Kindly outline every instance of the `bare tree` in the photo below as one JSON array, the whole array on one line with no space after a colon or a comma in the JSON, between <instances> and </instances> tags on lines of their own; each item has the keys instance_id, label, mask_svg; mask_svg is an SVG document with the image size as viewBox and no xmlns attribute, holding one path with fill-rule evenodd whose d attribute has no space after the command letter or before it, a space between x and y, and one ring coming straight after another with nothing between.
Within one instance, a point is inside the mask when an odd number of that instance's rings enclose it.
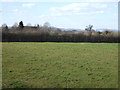
<instances>
[{"instance_id":1,"label":"bare tree","mask_svg":"<svg viewBox=\"0 0 120 90\"><path fill-rule=\"evenodd\" d=\"M7 24L3 24L2 27L3 32L4 31L8 31L8 28Z\"/></svg>"},{"instance_id":2,"label":"bare tree","mask_svg":"<svg viewBox=\"0 0 120 90\"><path fill-rule=\"evenodd\" d=\"M13 24L15 25L12 26L12 30L13 28L14 30L18 28L18 23L17 22Z\"/></svg>"},{"instance_id":3,"label":"bare tree","mask_svg":"<svg viewBox=\"0 0 120 90\"><path fill-rule=\"evenodd\" d=\"M48 27L46 28L50 27L50 23L49 22L45 22L43 26L44 27Z\"/></svg>"},{"instance_id":4,"label":"bare tree","mask_svg":"<svg viewBox=\"0 0 120 90\"><path fill-rule=\"evenodd\" d=\"M90 26L86 26L85 30L88 31L95 31L91 28L93 28L93 25L88 25Z\"/></svg>"}]
</instances>

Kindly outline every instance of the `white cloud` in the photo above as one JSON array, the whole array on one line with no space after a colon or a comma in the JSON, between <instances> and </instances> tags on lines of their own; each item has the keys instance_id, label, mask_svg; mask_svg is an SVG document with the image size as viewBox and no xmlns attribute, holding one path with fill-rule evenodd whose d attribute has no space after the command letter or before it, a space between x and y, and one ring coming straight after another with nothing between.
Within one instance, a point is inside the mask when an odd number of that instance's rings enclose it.
<instances>
[{"instance_id":1,"label":"white cloud","mask_svg":"<svg viewBox=\"0 0 120 90\"><path fill-rule=\"evenodd\" d=\"M0 9L0 14L2 11L2 9Z\"/></svg>"},{"instance_id":2,"label":"white cloud","mask_svg":"<svg viewBox=\"0 0 120 90\"><path fill-rule=\"evenodd\" d=\"M43 18L46 17L44 18L49 17L47 18L52 17L57 17L62 16L64 15L60 13L56 13L58 14L55 14L43 15L38 16L39 18Z\"/></svg>"},{"instance_id":3,"label":"white cloud","mask_svg":"<svg viewBox=\"0 0 120 90\"><path fill-rule=\"evenodd\" d=\"M91 12L81 12L69 14L72 15L88 15L97 14L101 14L105 12L103 11L95 11Z\"/></svg>"},{"instance_id":4,"label":"white cloud","mask_svg":"<svg viewBox=\"0 0 120 90\"><path fill-rule=\"evenodd\" d=\"M107 8L107 5L105 4L91 4L91 7L96 8Z\"/></svg>"},{"instance_id":5,"label":"white cloud","mask_svg":"<svg viewBox=\"0 0 120 90\"><path fill-rule=\"evenodd\" d=\"M106 4L97 4L83 3L73 3L60 7L51 7L50 9L52 12L50 14L46 15L40 15L39 18L44 18L45 17L49 18L54 17L66 16L77 15L86 15L99 14L103 14L104 13L104 9L108 7L107 6Z\"/></svg>"},{"instance_id":6,"label":"white cloud","mask_svg":"<svg viewBox=\"0 0 120 90\"><path fill-rule=\"evenodd\" d=\"M0 1L5 2L10 2L21 1L19 0L0 0Z\"/></svg>"},{"instance_id":7,"label":"white cloud","mask_svg":"<svg viewBox=\"0 0 120 90\"><path fill-rule=\"evenodd\" d=\"M23 11L20 10L16 8L17 9L10 10L13 12L10 12L16 16L16 15L19 16L17 15L22 16L24 14Z\"/></svg>"},{"instance_id":8,"label":"white cloud","mask_svg":"<svg viewBox=\"0 0 120 90\"><path fill-rule=\"evenodd\" d=\"M74 3L61 7L54 7L50 8L51 10L56 11L74 11L72 10L77 11L82 9L86 9L84 7L88 6L90 4L86 3Z\"/></svg>"},{"instance_id":9,"label":"white cloud","mask_svg":"<svg viewBox=\"0 0 120 90\"><path fill-rule=\"evenodd\" d=\"M94 14L99 14L97 13L101 14L104 13L104 9L108 7L107 6L106 4L95 4L91 3L93 4L89 3L73 3L66 5L62 7L53 7L49 9L56 14L58 13L62 15L83 15L83 14L87 15Z\"/></svg>"},{"instance_id":10,"label":"white cloud","mask_svg":"<svg viewBox=\"0 0 120 90\"><path fill-rule=\"evenodd\" d=\"M73 2L73 0L0 0L0 1L5 2ZM74 2L118 2L120 0L74 0Z\"/></svg>"},{"instance_id":11,"label":"white cloud","mask_svg":"<svg viewBox=\"0 0 120 90\"><path fill-rule=\"evenodd\" d=\"M114 6L117 7L118 7L118 3L117 5Z\"/></svg>"},{"instance_id":12,"label":"white cloud","mask_svg":"<svg viewBox=\"0 0 120 90\"><path fill-rule=\"evenodd\" d=\"M74 3L61 7L55 7L49 8L53 11L78 11L91 8L95 9L102 8L106 8L108 6L105 4L97 4L83 3Z\"/></svg>"},{"instance_id":13,"label":"white cloud","mask_svg":"<svg viewBox=\"0 0 120 90\"><path fill-rule=\"evenodd\" d=\"M120 0L84 0L87 2L118 2Z\"/></svg>"},{"instance_id":14,"label":"white cloud","mask_svg":"<svg viewBox=\"0 0 120 90\"><path fill-rule=\"evenodd\" d=\"M28 3L26 4L22 4L22 7L26 8L30 8L36 5L32 3Z\"/></svg>"},{"instance_id":15,"label":"white cloud","mask_svg":"<svg viewBox=\"0 0 120 90\"><path fill-rule=\"evenodd\" d=\"M86 12L72 12L62 13L58 13L45 15L40 15L39 18L52 18L50 17L54 18L52 17L56 18L54 17L66 16L79 15L88 15L97 14L101 14L105 12L101 10L102 11L98 11L88 12L90 13Z\"/></svg>"}]
</instances>

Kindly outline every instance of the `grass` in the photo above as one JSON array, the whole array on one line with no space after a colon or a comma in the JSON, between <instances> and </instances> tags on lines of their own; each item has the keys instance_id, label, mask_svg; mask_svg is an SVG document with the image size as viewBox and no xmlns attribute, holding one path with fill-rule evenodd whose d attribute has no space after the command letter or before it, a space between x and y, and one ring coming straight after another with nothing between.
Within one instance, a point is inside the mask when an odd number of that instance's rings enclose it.
<instances>
[{"instance_id":1,"label":"grass","mask_svg":"<svg viewBox=\"0 0 120 90\"><path fill-rule=\"evenodd\" d=\"M17 42L15 43L3 43L2 58L3 58L2 63L3 67L3 88L117 88L118 86L118 44L116 43L33 43L28 42L28 43Z\"/></svg>"}]
</instances>

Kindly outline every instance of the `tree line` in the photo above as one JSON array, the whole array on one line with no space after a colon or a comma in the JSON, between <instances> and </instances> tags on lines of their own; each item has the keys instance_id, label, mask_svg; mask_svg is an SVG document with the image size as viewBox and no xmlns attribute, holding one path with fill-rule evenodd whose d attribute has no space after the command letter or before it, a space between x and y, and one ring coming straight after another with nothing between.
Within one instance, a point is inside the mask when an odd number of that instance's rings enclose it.
<instances>
[{"instance_id":1,"label":"tree line","mask_svg":"<svg viewBox=\"0 0 120 90\"><path fill-rule=\"evenodd\" d=\"M88 42L99 43L103 42L108 43L118 43L119 41L118 32L117 32L106 30L102 32L98 31L96 31L93 29L93 25L90 25L85 28L85 30L81 31L71 30L73 31L67 30L68 31L62 30L59 28L58 28L51 26L50 25L48 22L44 23L44 25L42 26L38 24L34 26L28 25L24 26L23 21L20 21L19 24L16 23L10 28L5 24L2 25L2 41L5 42Z\"/></svg>"}]
</instances>

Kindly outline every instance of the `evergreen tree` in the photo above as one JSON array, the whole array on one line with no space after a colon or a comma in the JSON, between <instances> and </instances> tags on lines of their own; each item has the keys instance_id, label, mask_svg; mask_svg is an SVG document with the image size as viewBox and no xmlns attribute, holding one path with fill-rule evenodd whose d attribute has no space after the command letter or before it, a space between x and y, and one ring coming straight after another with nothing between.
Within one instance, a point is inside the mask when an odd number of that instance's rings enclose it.
<instances>
[{"instance_id":1,"label":"evergreen tree","mask_svg":"<svg viewBox=\"0 0 120 90\"><path fill-rule=\"evenodd\" d=\"M20 21L19 24L19 28L23 29L24 27L24 25L22 21Z\"/></svg>"}]
</instances>

